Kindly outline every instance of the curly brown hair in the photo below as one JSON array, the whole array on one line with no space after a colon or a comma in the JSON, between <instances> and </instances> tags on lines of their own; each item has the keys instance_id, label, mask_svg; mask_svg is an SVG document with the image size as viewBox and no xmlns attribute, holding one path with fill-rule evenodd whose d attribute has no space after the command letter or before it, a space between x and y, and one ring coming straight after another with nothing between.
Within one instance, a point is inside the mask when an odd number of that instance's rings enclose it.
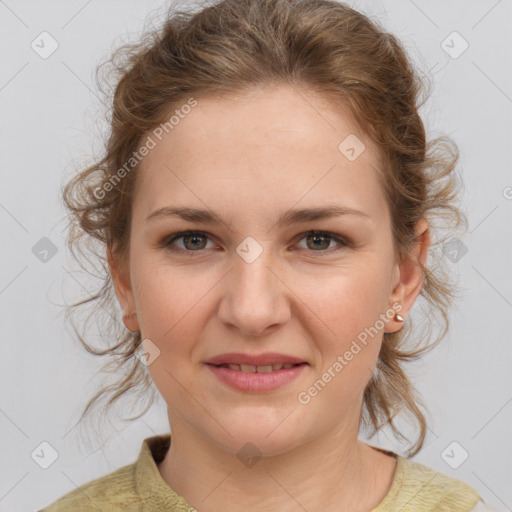
<instances>
[{"instance_id":1,"label":"curly brown hair","mask_svg":"<svg viewBox=\"0 0 512 512\"><path fill-rule=\"evenodd\" d=\"M381 150L384 163L382 182L391 213L393 241L398 254L407 256L416 242L414 227L420 218L427 218L434 240L429 251L432 264L423 266L422 306L416 314L426 320L418 330L412 317L399 332L385 333L375 370L365 390L360 425L373 435L387 424L398 438L407 439L395 424L395 416L402 411L412 414L420 429L415 443L408 452L411 457L423 447L427 426L420 399L402 364L418 358L443 340L449 325L448 310L456 294L456 286L444 265L442 251L434 250L459 228L468 226L466 216L455 202L460 183L455 170L459 149L446 134L428 141L419 110L429 96L430 82L416 71L401 43L373 20L342 3L329 0L226 0L203 3L200 10L170 8L162 27L145 32L136 44L123 44L96 71L105 70L115 84L109 96L109 134L102 158L76 175L65 185L62 194L70 219L67 244L74 256L90 254L102 264L102 286L93 296L68 306L67 312L86 305L93 307L91 314L107 313L106 322L102 324L103 346L94 348L72 325L78 338L89 353L109 358L102 369L122 376L98 391L85 406L80 421L103 399L108 399L104 412L122 396L138 390L147 399L153 383L148 371L134 355L142 341L140 332L127 332L118 316L113 283L106 256L109 249L121 261L127 263L131 220L131 204L136 184L138 162L133 160L149 130L167 121L171 112L188 98L212 94L230 96L262 85L283 84L304 87L349 108L356 121ZM147 407L131 419L140 418L154 402L150 397ZM440 326L440 332L432 340L432 326ZM404 346L415 339L414 347Z\"/></svg>"}]
</instances>

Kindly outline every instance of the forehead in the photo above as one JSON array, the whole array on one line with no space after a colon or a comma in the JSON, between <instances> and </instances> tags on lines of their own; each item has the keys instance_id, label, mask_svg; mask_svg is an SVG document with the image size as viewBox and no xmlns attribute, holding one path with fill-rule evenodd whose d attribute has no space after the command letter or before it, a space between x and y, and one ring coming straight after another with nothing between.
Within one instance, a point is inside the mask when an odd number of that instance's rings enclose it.
<instances>
[{"instance_id":1,"label":"forehead","mask_svg":"<svg viewBox=\"0 0 512 512\"><path fill-rule=\"evenodd\" d=\"M369 214L379 218L386 206L378 175L382 172L379 151L345 109L314 93L288 86L281 86L267 89L255 89L243 95L223 97L196 97L197 105L175 119L173 127L160 135L160 140L150 133L156 144L139 166L139 177L134 208L145 217L152 209L168 205L208 207L216 211L226 211L227 205L240 206L247 212L255 210L278 213L300 202L300 206L317 206L327 202L367 210Z\"/></svg>"}]
</instances>

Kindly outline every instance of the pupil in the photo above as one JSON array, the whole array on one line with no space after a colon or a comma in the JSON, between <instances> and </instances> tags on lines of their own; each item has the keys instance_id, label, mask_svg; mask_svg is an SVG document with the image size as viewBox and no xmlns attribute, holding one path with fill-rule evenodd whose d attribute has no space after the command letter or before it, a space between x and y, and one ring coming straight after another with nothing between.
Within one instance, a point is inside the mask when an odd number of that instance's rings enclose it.
<instances>
[{"instance_id":1,"label":"pupil","mask_svg":"<svg viewBox=\"0 0 512 512\"><path fill-rule=\"evenodd\" d=\"M314 245L317 249L319 247L318 243L317 243L319 239L327 240L327 245L328 243L328 241L326 236L322 235L312 235L312 236L314 240ZM325 246L325 243L324 244Z\"/></svg>"},{"instance_id":2,"label":"pupil","mask_svg":"<svg viewBox=\"0 0 512 512\"><path fill-rule=\"evenodd\" d=\"M201 239L201 236L197 235L187 235L185 238L186 241L194 240L193 244L192 242L192 247L198 248L197 241ZM200 242L199 245L200 247Z\"/></svg>"}]
</instances>

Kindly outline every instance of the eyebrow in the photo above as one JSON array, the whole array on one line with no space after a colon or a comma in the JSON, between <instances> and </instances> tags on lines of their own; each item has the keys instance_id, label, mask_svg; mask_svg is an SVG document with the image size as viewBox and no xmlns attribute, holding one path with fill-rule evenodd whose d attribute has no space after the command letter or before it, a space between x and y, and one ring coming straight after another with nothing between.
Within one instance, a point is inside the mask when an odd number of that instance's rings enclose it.
<instances>
[{"instance_id":1,"label":"eyebrow","mask_svg":"<svg viewBox=\"0 0 512 512\"><path fill-rule=\"evenodd\" d=\"M329 206L305 209L290 209L283 213L279 218L276 225L281 227L304 222L308 222L347 215L353 215L367 220L371 220L370 216L364 212L343 206L337 205L329 205ZM209 210L186 207L175 207L167 206L155 210L148 215L146 222L159 218L171 216L177 216L187 221L203 224L226 224L219 215L214 212Z\"/></svg>"}]
</instances>

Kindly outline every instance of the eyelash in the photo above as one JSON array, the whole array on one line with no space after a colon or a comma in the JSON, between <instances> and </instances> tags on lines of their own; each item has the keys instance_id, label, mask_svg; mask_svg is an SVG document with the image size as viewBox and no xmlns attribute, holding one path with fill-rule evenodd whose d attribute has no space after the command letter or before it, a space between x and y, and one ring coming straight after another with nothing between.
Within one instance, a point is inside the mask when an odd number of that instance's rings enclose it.
<instances>
[{"instance_id":1,"label":"eyelash","mask_svg":"<svg viewBox=\"0 0 512 512\"><path fill-rule=\"evenodd\" d=\"M160 242L159 246L165 248L171 252L179 254L189 253L194 257L196 252L200 254L207 249L202 249L195 251L183 249L178 249L172 246L173 242L188 235L203 236L211 240L207 232L190 230L176 233L166 237ZM331 241L337 241L341 246L333 249L313 251L315 250L310 250L311 253L319 253L312 256L322 256L326 254L330 254L351 246L353 245L345 239L333 233L326 231L310 230L297 236L301 236L299 242L310 235L323 236L329 237Z\"/></svg>"}]
</instances>

